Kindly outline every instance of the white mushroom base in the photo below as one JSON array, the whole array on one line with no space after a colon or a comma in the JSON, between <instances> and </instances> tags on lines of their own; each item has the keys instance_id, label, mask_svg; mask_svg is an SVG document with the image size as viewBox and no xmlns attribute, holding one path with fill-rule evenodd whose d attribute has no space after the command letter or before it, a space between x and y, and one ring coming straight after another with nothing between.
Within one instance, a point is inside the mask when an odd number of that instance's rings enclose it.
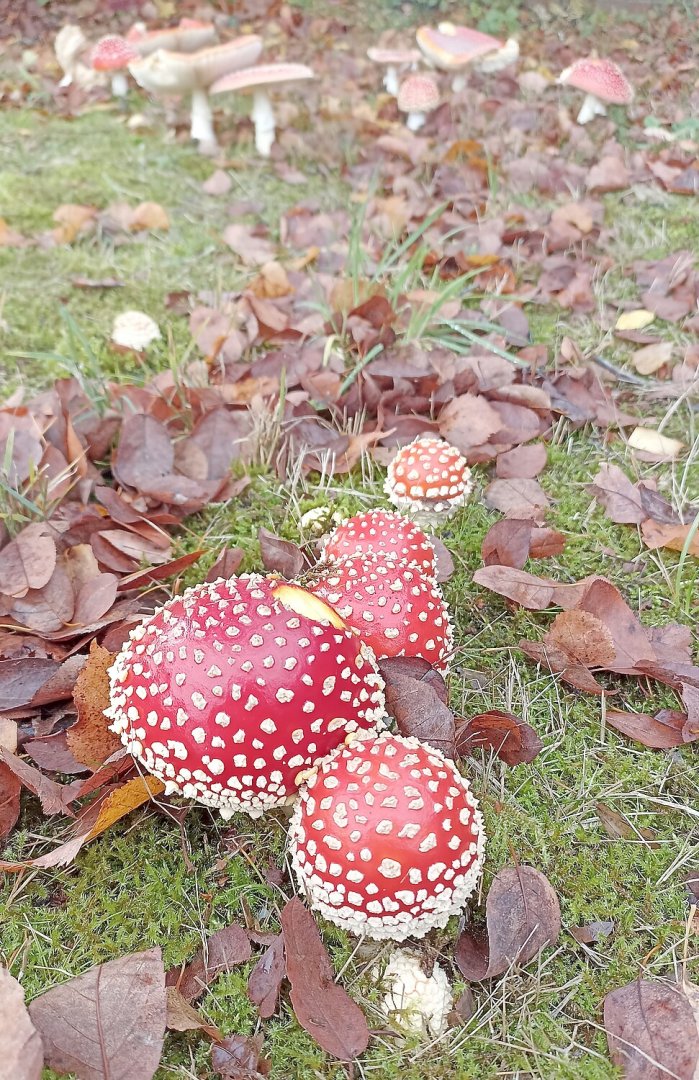
<instances>
[{"instance_id":1,"label":"white mushroom base","mask_svg":"<svg viewBox=\"0 0 699 1080\"><path fill-rule=\"evenodd\" d=\"M270 157L271 148L275 140L276 130L274 112L268 95L263 91L257 90L254 95L253 105L251 116L255 131L255 146L258 153L263 157Z\"/></svg>"},{"instance_id":2,"label":"white mushroom base","mask_svg":"<svg viewBox=\"0 0 699 1080\"><path fill-rule=\"evenodd\" d=\"M583 104L577 117L577 123L581 125L585 125L597 116L603 116L607 114L606 105L594 95L588 94L584 99Z\"/></svg>"},{"instance_id":3,"label":"white mushroom base","mask_svg":"<svg viewBox=\"0 0 699 1080\"><path fill-rule=\"evenodd\" d=\"M408 130L415 132L421 129L425 124L427 117L427 113L416 111L408 112L406 123Z\"/></svg>"},{"instance_id":4,"label":"white mushroom base","mask_svg":"<svg viewBox=\"0 0 699 1080\"><path fill-rule=\"evenodd\" d=\"M191 126L190 133L192 140L210 146L216 146L216 138L213 128L213 122L211 106L206 91L201 89L196 89L192 92L191 107Z\"/></svg>"},{"instance_id":5,"label":"white mushroom base","mask_svg":"<svg viewBox=\"0 0 699 1080\"><path fill-rule=\"evenodd\" d=\"M125 73L121 71L117 71L112 75L111 84L111 88L113 96L118 97L125 97L128 92L128 81Z\"/></svg>"},{"instance_id":6,"label":"white mushroom base","mask_svg":"<svg viewBox=\"0 0 699 1080\"><path fill-rule=\"evenodd\" d=\"M435 1037L441 1036L447 1029L447 1016L453 1006L453 998L447 974L436 962L431 975L427 975L422 969L419 956L413 952L397 949L390 954L387 965L382 973L378 967L373 972L386 992L379 1006L387 1020L394 1023L403 1033Z\"/></svg>"}]
</instances>

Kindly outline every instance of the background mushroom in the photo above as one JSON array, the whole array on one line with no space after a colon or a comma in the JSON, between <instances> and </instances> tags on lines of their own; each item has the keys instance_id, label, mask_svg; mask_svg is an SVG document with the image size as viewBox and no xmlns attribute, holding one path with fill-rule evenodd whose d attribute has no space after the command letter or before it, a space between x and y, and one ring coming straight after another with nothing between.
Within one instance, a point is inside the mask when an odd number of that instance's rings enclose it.
<instances>
[{"instance_id":1,"label":"background mushroom","mask_svg":"<svg viewBox=\"0 0 699 1080\"><path fill-rule=\"evenodd\" d=\"M254 94L251 115L255 131L255 148L262 157L269 157L275 138L276 129L274 113L271 101L265 87L273 85L315 78L313 70L303 64L281 63L256 66L242 71L236 71L219 79L212 85L211 90L214 94L229 91L253 90Z\"/></svg>"},{"instance_id":2,"label":"background mushroom","mask_svg":"<svg viewBox=\"0 0 699 1080\"><path fill-rule=\"evenodd\" d=\"M415 73L407 76L401 83L398 90L397 101L398 109L402 112L407 113L406 125L409 130L414 132L420 129L426 121L428 113L436 109L439 104L439 89L437 83L431 76L426 74Z\"/></svg>"},{"instance_id":3,"label":"background mushroom","mask_svg":"<svg viewBox=\"0 0 699 1080\"><path fill-rule=\"evenodd\" d=\"M184 52L192 52L214 44L217 40L217 32L214 24L191 19L182 18L178 26L157 29L149 31L144 23L135 23L126 35L126 39L140 56L147 56L159 49Z\"/></svg>"},{"instance_id":4,"label":"background mushroom","mask_svg":"<svg viewBox=\"0 0 699 1080\"><path fill-rule=\"evenodd\" d=\"M416 33L416 39L420 49L429 62L439 69L453 73L452 90L457 93L464 89L466 84L464 69L477 59L502 49L504 43L500 40L476 30L443 22L436 28L425 26L419 27Z\"/></svg>"},{"instance_id":5,"label":"background mushroom","mask_svg":"<svg viewBox=\"0 0 699 1080\"><path fill-rule=\"evenodd\" d=\"M385 66L386 69L383 80L384 89L392 96L397 96L399 87L399 76L401 69L415 66L421 58L421 53L416 49L407 49L372 47L367 50L367 57L375 64Z\"/></svg>"},{"instance_id":6,"label":"background mushroom","mask_svg":"<svg viewBox=\"0 0 699 1080\"><path fill-rule=\"evenodd\" d=\"M216 145L211 109L207 92L214 82L229 73L253 64L259 56L263 46L262 39L256 35L247 35L216 46L189 53L181 53L160 49L131 63L129 69L137 83L148 92L155 94L191 94L191 138L209 148Z\"/></svg>"},{"instance_id":7,"label":"background mushroom","mask_svg":"<svg viewBox=\"0 0 699 1080\"><path fill-rule=\"evenodd\" d=\"M570 85L587 93L577 117L577 123L584 125L598 115L606 115L606 104L628 105L633 99L634 90L619 67L609 59L590 57L578 60L562 72L558 80L559 84Z\"/></svg>"},{"instance_id":8,"label":"background mushroom","mask_svg":"<svg viewBox=\"0 0 699 1080\"><path fill-rule=\"evenodd\" d=\"M139 56L124 38L115 35L106 35L95 44L90 56L90 64L95 71L104 72L111 76L111 84L112 94L116 97L125 97L128 92L128 83L125 72L128 65Z\"/></svg>"},{"instance_id":9,"label":"background mushroom","mask_svg":"<svg viewBox=\"0 0 699 1080\"><path fill-rule=\"evenodd\" d=\"M482 818L468 784L451 761L417 739L385 734L341 748L323 762L300 794L289 828L289 852L300 892L325 918L346 930L375 939L421 937L436 927L444 927L451 915L460 912L481 876L485 840Z\"/></svg>"},{"instance_id":10,"label":"background mushroom","mask_svg":"<svg viewBox=\"0 0 699 1080\"><path fill-rule=\"evenodd\" d=\"M381 508L360 513L338 524L326 538L321 551L321 562L333 562L362 553L374 553L415 566L425 573L434 576L436 568L436 559L433 545L429 538L414 521L398 513Z\"/></svg>"},{"instance_id":11,"label":"background mushroom","mask_svg":"<svg viewBox=\"0 0 699 1080\"><path fill-rule=\"evenodd\" d=\"M384 489L392 503L402 511L411 513L418 520L436 522L449 516L466 502L472 489L471 473L465 459L455 447L441 439L429 436L420 436L400 449L389 466Z\"/></svg>"},{"instance_id":12,"label":"background mushroom","mask_svg":"<svg viewBox=\"0 0 699 1080\"><path fill-rule=\"evenodd\" d=\"M196 586L175 597L136 627L110 670L110 727L145 768L165 782L167 793L177 792L221 811L225 817L240 809L255 816L292 798L309 773L330 751L358 732L371 733L384 714L383 685L374 660L355 635L332 624L334 614L315 597L315 611L325 619L299 615L280 601L276 593L280 580L251 575Z\"/></svg>"},{"instance_id":13,"label":"background mushroom","mask_svg":"<svg viewBox=\"0 0 699 1080\"><path fill-rule=\"evenodd\" d=\"M121 349L141 353L155 341L161 339L161 332L156 322L145 313L137 310L128 310L115 316L111 336L111 343Z\"/></svg>"}]
</instances>

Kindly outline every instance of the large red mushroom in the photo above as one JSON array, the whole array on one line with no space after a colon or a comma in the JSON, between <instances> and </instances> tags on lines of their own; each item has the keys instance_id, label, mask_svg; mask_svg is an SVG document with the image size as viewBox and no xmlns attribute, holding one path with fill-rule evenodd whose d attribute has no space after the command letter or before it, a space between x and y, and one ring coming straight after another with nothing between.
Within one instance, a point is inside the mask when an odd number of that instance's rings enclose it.
<instances>
[{"instance_id":1,"label":"large red mushroom","mask_svg":"<svg viewBox=\"0 0 699 1080\"><path fill-rule=\"evenodd\" d=\"M398 561L403 561L415 566L432 577L436 572L436 557L432 542L422 529L412 520L398 513L380 508L359 513L343 521L332 530L323 543L320 561L333 562L361 553L376 553Z\"/></svg>"},{"instance_id":2,"label":"large red mushroom","mask_svg":"<svg viewBox=\"0 0 699 1080\"><path fill-rule=\"evenodd\" d=\"M331 750L360 733L372 732L384 714L383 683L370 652L354 634L342 628L336 614L316 597L309 597L314 614L300 614L283 600L283 584L276 578L246 575L196 586L175 597L136 627L110 670L111 703L107 713L112 729L147 770L165 781L166 793L178 793L220 810L226 816L240 809L256 815L291 799L310 772Z\"/></svg>"},{"instance_id":3,"label":"large red mushroom","mask_svg":"<svg viewBox=\"0 0 699 1080\"><path fill-rule=\"evenodd\" d=\"M303 790L292 817L289 834L290 854L299 889L311 906L341 928L375 939L421 937L436 927L443 927L451 915L460 912L481 875L485 840L482 817L467 782L451 761L419 740L386 734L339 749L324 761Z\"/></svg>"},{"instance_id":4,"label":"large red mushroom","mask_svg":"<svg viewBox=\"0 0 699 1080\"><path fill-rule=\"evenodd\" d=\"M395 560L376 553L366 553L343 559L328 566L308 587L311 592L333 607L346 625L354 630L379 659L392 656L422 657L442 673L447 673L452 644L453 631L446 603L435 580L413 565Z\"/></svg>"}]
</instances>

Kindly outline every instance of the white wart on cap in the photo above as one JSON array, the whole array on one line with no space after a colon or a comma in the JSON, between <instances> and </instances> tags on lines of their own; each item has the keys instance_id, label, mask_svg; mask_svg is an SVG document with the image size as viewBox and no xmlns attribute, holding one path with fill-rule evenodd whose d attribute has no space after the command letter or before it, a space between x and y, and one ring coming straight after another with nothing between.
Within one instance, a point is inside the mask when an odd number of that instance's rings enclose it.
<instances>
[{"instance_id":1,"label":"white wart on cap","mask_svg":"<svg viewBox=\"0 0 699 1080\"><path fill-rule=\"evenodd\" d=\"M165 782L167 793L179 793L229 815L240 809L255 815L290 800L308 774L331 750L362 733L373 732L384 714L383 683L372 656L355 635L338 627L336 615L314 597L316 618L300 615L277 598L280 579L246 575L190 588L167 603L135 629L110 670L110 727L145 768Z\"/></svg>"},{"instance_id":2,"label":"white wart on cap","mask_svg":"<svg viewBox=\"0 0 699 1080\"><path fill-rule=\"evenodd\" d=\"M632 87L621 70L613 61L603 58L589 57L577 61L562 72L558 80L559 84L569 85L585 92L586 96L577 118L579 124L584 125L598 115L606 115L606 104L627 105L633 100L634 92Z\"/></svg>"},{"instance_id":3,"label":"white wart on cap","mask_svg":"<svg viewBox=\"0 0 699 1080\"><path fill-rule=\"evenodd\" d=\"M289 850L300 893L330 921L348 931L377 939L403 940L409 936L422 937L435 927L444 927L450 916L461 911L481 875L485 840L482 817L467 783L451 760L415 739L385 734L339 750L324 761L301 794L289 827Z\"/></svg>"},{"instance_id":4,"label":"white wart on cap","mask_svg":"<svg viewBox=\"0 0 699 1080\"><path fill-rule=\"evenodd\" d=\"M397 107L402 112L407 113L406 125L410 131L417 131L423 126L427 119L427 115L438 107L440 99L438 86L436 82L429 74L414 73L407 76L400 84L397 97Z\"/></svg>"},{"instance_id":5,"label":"white wart on cap","mask_svg":"<svg viewBox=\"0 0 699 1080\"><path fill-rule=\"evenodd\" d=\"M446 518L466 502L473 486L466 460L454 446L436 437L420 436L399 450L389 466L384 489L391 502L404 512L410 513L419 520L435 522Z\"/></svg>"},{"instance_id":6,"label":"white wart on cap","mask_svg":"<svg viewBox=\"0 0 699 1080\"><path fill-rule=\"evenodd\" d=\"M436 557L432 541L413 520L395 512L380 508L359 513L341 522L326 538L321 553L321 562L333 562L362 553L379 554L416 567L430 576L434 576L436 571Z\"/></svg>"}]
</instances>

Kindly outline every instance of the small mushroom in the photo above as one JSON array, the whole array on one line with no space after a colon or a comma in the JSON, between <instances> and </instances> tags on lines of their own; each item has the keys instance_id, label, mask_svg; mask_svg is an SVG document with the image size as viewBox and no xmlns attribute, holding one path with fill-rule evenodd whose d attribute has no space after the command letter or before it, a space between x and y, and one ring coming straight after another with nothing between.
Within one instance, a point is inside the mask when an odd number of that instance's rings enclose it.
<instances>
[{"instance_id":1,"label":"small mushroom","mask_svg":"<svg viewBox=\"0 0 699 1080\"><path fill-rule=\"evenodd\" d=\"M262 39L256 35L247 35L219 45L189 53L176 52L159 49L131 63L129 70L138 84L147 91L154 94L178 94L191 93L191 138L206 147L214 147L216 143L207 91L220 77L255 63L262 50Z\"/></svg>"},{"instance_id":2,"label":"small mushroom","mask_svg":"<svg viewBox=\"0 0 699 1080\"><path fill-rule=\"evenodd\" d=\"M255 131L255 148L262 157L269 157L276 133L274 113L270 99L265 87L273 85L315 78L314 72L307 65L290 63L279 63L246 68L219 79L211 86L211 93L250 90L254 91L251 115Z\"/></svg>"},{"instance_id":3,"label":"small mushroom","mask_svg":"<svg viewBox=\"0 0 699 1080\"><path fill-rule=\"evenodd\" d=\"M338 749L322 763L300 794L289 828L289 850L300 893L328 920L346 930L375 939L403 940L409 936L422 937L434 928L444 927L452 914L459 914L481 875L485 841L482 818L468 784L452 761L419 740L385 733Z\"/></svg>"},{"instance_id":4,"label":"small mushroom","mask_svg":"<svg viewBox=\"0 0 699 1080\"><path fill-rule=\"evenodd\" d=\"M108 73L111 77L111 87L113 96L120 98L125 97L128 92L128 85L125 70L131 62L138 58L138 54L125 39L116 35L107 35L98 40L93 49L90 56L90 64L95 71Z\"/></svg>"},{"instance_id":5,"label":"small mushroom","mask_svg":"<svg viewBox=\"0 0 699 1080\"><path fill-rule=\"evenodd\" d=\"M419 27L416 33L417 44L428 61L437 68L455 74L452 83L452 90L457 93L464 89L466 82L464 73L466 68L477 59L495 53L503 48L504 43L490 35L465 27L443 22L436 28L425 26Z\"/></svg>"},{"instance_id":6,"label":"small mushroom","mask_svg":"<svg viewBox=\"0 0 699 1080\"><path fill-rule=\"evenodd\" d=\"M157 29L148 31L144 23L135 23L126 34L126 39L140 56L148 56L159 48L177 52L192 52L214 44L217 40L217 32L214 24L186 18L181 18L178 26Z\"/></svg>"},{"instance_id":7,"label":"small mushroom","mask_svg":"<svg viewBox=\"0 0 699 1080\"><path fill-rule=\"evenodd\" d=\"M428 113L436 109L439 104L439 87L431 75L416 73L407 76L401 83L398 90L397 101L398 109L402 112L407 113L406 127L413 132L420 129L426 121Z\"/></svg>"},{"instance_id":8,"label":"small mushroom","mask_svg":"<svg viewBox=\"0 0 699 1080\"><path fill-rule=\"evenodd\" d=\"M140 353L144 351L155 341L161 339L161 332L156 322L149 316L141 311L133 310L128 310L117 315L114 320L111 337L111 341L118 349Z\"/></svg>"},{"instance_id":9,"label":"small mushroom","mask_svg":"<svg viewBox=\"0 0 699 1080\"><path fill-rule=\"evenodd\" d=\"M177 792L229 815L241 809L254 816L291 800L308 775L331 750L359 734L373 733L384 714L383 684L372 655L350 631L339 628L336 614L316 597L310 597L316 617L300 615L281 598L283 586L279 579L247 575L192 587L165 604L135 628L110 669L110 705L106 713L123 743L147 770L164 781L166 794Z\"/></svg>"},{"instance_id":10,"label":"small mushroom","mask_svg":"<svg viewBox=\"0 0 699 1080\"><path fill-rule=\"evenodd\" d=\"M436 571L436 559L433 545L429 538L415 522L401 514L383 509L376 509L357 514L339 524L326 538L322 548L321 561L334 563L344 558L363 553L378 554L416 567L427 575L434 576Z\"/></svg>"},{"instance_id":11,"label":"small mushroom","mask_svg":"<svg viewBox=\"0 0 699 1080\"><path fill-rule=\"evenodd\" d=\"M471 473L464 458L456 447L438 438L427 436L420 436L399 450L389 467L384 489L392 503L404 512L409 512L419 521L436 523L447 518L466 502L472 489Z\"/></svg>"},{"instance_id":12,"label":"small mushroom","mask_svg":"<svg viewBox=\"0 0 699 1080\"><path fill-rule=\"evenodd\" d=\"M377 65L385 66L386 70L383 81L384 87L387 93L395 97L397 96L399 87L399 75L402 69L409 68L414 69L421 58L420 50L414 49L407 49L372 47L367 50L367 57Z\"/></svg>"},{"instance_id":13,"label":"small mushroom","mask_svg":"<svg viewBox=\"0 0 699 1080\"><path fill-rule=\"evenodd\" d=\"M452 647L453 632L447 606L436 581L413 565L391 559L380 553L363 553L331 563L308 587L313 594L332 606L346 625L352 628L379 659L395 656L421 657L442 673L446 675Z\"/></svg>"},{"instance_id":14,"label":"small mushroom","mask_svg":"<svg viewBox=\"0 0 699 1080\"><path fill-rule=\"evenodd\" d=\"M76 67L80 64L80 58L87 49L88 41L80 27L73 24L65 24L57 34L54 41L54 50L56 59L64 74L58 85L62 87L69 86L74 80Z\"/></svg>"},{"instance_id":15,"label":"small mushroom","mask_svg":"<svg viewBox=\"0 0 699 1080\"><path fill-rule=\"evenodd\" d=\"M589 57L577 61L562 72L558 79L559 83L585 91L586 95L577 118L578 124L584 125L598 115L606 115L606 104L628 105L634 98L634 90L619 67L612 60L601 58Z\"/></svg>"}]
</instances>

